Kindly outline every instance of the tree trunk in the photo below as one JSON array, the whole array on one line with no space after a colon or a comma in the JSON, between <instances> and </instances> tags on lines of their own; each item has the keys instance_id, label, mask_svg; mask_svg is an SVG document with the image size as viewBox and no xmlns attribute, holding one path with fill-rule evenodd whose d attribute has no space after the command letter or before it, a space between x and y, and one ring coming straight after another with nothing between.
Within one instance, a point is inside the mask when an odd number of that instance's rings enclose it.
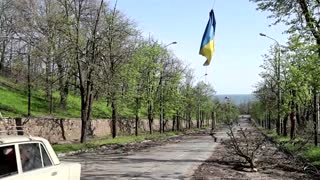
<instances>
[{"instance_id":1,"label":"tree trunk","mask_svg":"<svg viewBox=\"0 0 320 180\"><path fill-rule=\"evenodd\" d=\"M53 113L52 112L51 107L51 93L52 95L51 89L52 91L50 83L51 75L51 64L50 60L51 62L50 58L47 58L46 67L46 95L47 103L48 103L47 105L49 114Z\"/></svg>"},{"instance_id":2,"label":"tree trunk","mask_svg":"<svg viewBox=\"0 0 320 180\"><path fill-rule=\"evenodd\" d=\"M286 114L283 121L283 136L287 137L288 133L287 135L287 123L289 116L290 115Z\"/></svg>"},{"instance_id":3,"label":"tree trunk","mask_svg":"<svg viewBox=\"0 0 320 180\"><path fill-rule=\"evenodd\" d=\"M81 140L80 138L81 143L82 143L86 142L87 138L88 124L88 117L87 119L88 113L88 104L85 99L86 99L84 92L82 92L81 95L81 124L82 122L81 129Z\"/></svg>"},{"instance_id":4,"label":"tree trunk","mask_svg":"<svg viewBox=\"0 0 320 180\"><path fill-rule=\"evenodd\" d=\"M212 118L211 129L212 131L216 129L216 114L214 110L212 113Z\"/></svg>"},{"instance_id":5,"label":"tree trunk","mask_svg":"<svg viewBox=\"0 0 320 180\"><path fill-rule=\"evenodd\" d=\"M200 111L199 116L199 128L203 127L202 126L202 111Z\"/></svg>"},{"instance_id":6,"label":"tree trunk","mask_svg":"<svg viewBox=\"0 0 320 180\"><path fill-rule=\"evenodd\" d=\"M313 115L312 113L314 128L314 145L317 146L318 144L318 102L317 104L318 100L318 96L316 91L314 89L313 96Z\"/></svg>"},{"instance_id":7,"label":"tree trunk","mask_svg":"<svg viewBox=\"0 0 320 180\"><path fill-rule=\"evenodd\" d=\"M77 85L78 87L77 75L74 75L74 92L72 93L77 94L78 90ZM77 74L76 72L75 74Z\"/></svg>"},{"instance_id":8,"label":"tree trunk","mask_svg":"<svg viewBox=\"0 0 320 180\"><path fill-rule=\"evenodd\" d=\"M90 120L92 107L93 99L93 85L91 81L91 75L90 71L89 71L86 83L84 88L84 82L80 83L80 87L81 103L81 119L82 123L81 132L81 143L82 143L86 142L88 134L89 134L89 130L91 126L91 118Z\"/></svg>"},{"instance_id":9,"label":"tree trunk","mask_svg":"<svg viewBox=\"0 0 320 180\"><path fill-rule=\"evenodd\" d=\"M68 77L65 76L66 73L64 68L63 67L61 60L58 60L57 64L59 76L59 85L60 97L60 101L59 105L61 110L65 111L67 106L67 98L69 91L69 84Z\"/></svg>"},{"instance_id":10,"label":"tree trunk","mask_svg":"<svg viewBox=\"0 0 320 180\"><path fill-rule=\"evenodd\" d=\"M295 108L296 110L296 119L298 127L300 127L302 125L300 112L299 107L299 106L297 103Z\"/></svg>"},{"instance_id":11,"label":"tree trunk","mask_svg":"<svg viewBox=\"0 0 320 180\"><path fill-rule=\"evenodd\" d=\"M21 126L23 126L22 119L23 118L15 118L16 129L17 131L17 135L24 135L23 127Z\"/></svg>"},{"instance_id":12,"label":"tree trunk","mask_svg":"<svg viewBox=\"0 0 320 180\"><path fill-rule=\"evenodd\" d=\"M165 114L163 109L163 114L162 127L162 132L164 133L165 132L165 128L167 120L166 122L165 119Z\"/></svg>"},{"instance_id":13,"label":"tree trunk","mask_svg":"<svg viewBox=\"0 0 320 180\"><path fill-rule=\"evenodd\" d=\"M1 55L0 62L0 74L1 72L2 70L3 72L5 61L5 56L6 44L6 40L3 40L2 43Z\"/></svg>"},{"instance_id":14,"label":"tree trunk","mask_svg":"<svg viewBox=\"0 0 320 180\"><path fill-rule=\"evenodd\" d=\"M84 108L81 112L81 124L82 122L81 129L81 140L80 138L81 143L82 143L86 142L87 138L87 131L88 127L87 122L86 111Z\"/></svg>"},{"instance_id":15,"label":"tree trunk","mask_svg":"<svg viewBox=\"0 0 320 180\"><path fill-rule=\"evenodd\" d=\"M177 127L177 131L180 131L181 127L179 126L181 125L179 113L177 110L176 115Z\"/></svg>"},{"instance_id":16,"label":"tree trunk","mask_svg":"<svg viewBox=\"0 0 320 180\"><path fill-rule=\"evenodd\" d=\"M136 114L135 121L135 136L138 136L138 130L139 120L139 116L140 115Z\"/></svg>"},{"instance_id":17,"label":"tree trunk","mask_svg":"<svg viewBox=\"0 0 320 180\"><path fill-rule=\"evenodd\" d=\"M262 121L264 120L261 119L257 120L259 121L259 125L262 126L263 122Z\"/></svg>"},{"instance_id":18,"label":"tree trunk","mask_svg":"<svg viewBox=\"0 0 320 180\"><path fill-rule=\"evenodd\" d=\"M95 135L94 134L92 127L92 122L91 118L92 108L94 98L93 95L93 85L91 82L89 88L90 88L89 95L88 103L89 101L88 110L88 117L87 115L88 127L89 133L87 133L91 136ZM89 79L91 79L90 77Z\"/></svg>"},{"instance_id":19,"label":"tree trunk","mask_svg":"<svg viewBox=\"0 0 320 180\"><path fill-rule=\"evenodd\" d=\"M279 136L281 133L281 123L279 119L277 117L276 126L276 131Z\"/></svg>"},{"instance_id":20,"label":"tree trunk","mask_svg":"<svg viewBox=\"0 0 320 180\"><path fill-rule=\"evenodd\" d=\"M176 123L175 125L176 121L176 115L173 115L172 118L172 131L175 131L175 127Z\"/></svg>"},{"instance_id":21,"label":"tree trunk","mask_svg":"<svg viewBox=\"0 0 320 180\"><path fill-rule=\"evenodd\" d=\"M75 16L76 20L76 24L75 49L75 62L77 66L77 72L78 76L80 93L81 101L81 123L82 121L81 130L81 143L86 142L89 128L91 127L91 119L90 119L93 101L94 99L93 95L94 89L93 82L93 78L92 76L94 71L94 67L92 65L96 59L95 54L96 46L96 40L95 36L101 9L103 1L101 3L94 26L92 33L92 37L93 41L90 41L91 48L86 57L86 65L82 65L82 61L80 57L80 53L81 51L79 46L80 34L80 22L83 2L79 0L79 2L76 6L77 11ZM52 91L51 94L52 97Z\"/></svg>"},{"instance_id":22,"label":"tree trunk","mask_svg":"<svg viewBox=\"0 0 320 180\"><path fill-rule=\"evenodd\" d=\"M152 134L153 132L153 127L152 129L153 121L153 107L150 100L148 100L148 115L149 129L149 133Z\"/></svg>"},{"instance_id":23,"label":"tree trunk","mask_svg":"<svg viewBox=\"0 0 320 180\"><path fill-rule=\"evenodd\" d=\"M50 85L50 94L49 109L49 113L52 114L53 112L53 73L52 72L54 64L52 63L51 75L50 79L49 83L50 81L49 87Z\"/></svg>"},{"instance_id":24,"label":"tree trunk","mask_svg":"<svg viewBox=\"0 0 320 180\"><path fill-rule=\"evenodd\" d=\"M139 111L140 103L139 98L136 98L136 105L135 120L135 136L138 136L138 132L139 118Z\"/></svg>"},{"instance_id":25,"label":"tree trunk","mask_svg":"<svg viewBox=\"0 0 320 180\"><path fill-rule=\"evenodd\" d=\"M271 115L272 114L268 113L268 130L271 130Z\"/></svg>"},{"instance_id":26,"label":"tree trunk","mask_svg":"<svg viewBox=\"0 0 320 180\"><path fill-rule=\"evenodd\" d=\"M192 121L191 112L190 110L188 113L188 128L191 129L192 123L191 125Z\"/></svg>"},{"instance_id":27,"label":"tree trunk","mask_svg":"<svg viewBox=\"0 0 320 180\"><path fill-rule=\"evenodd\" d=\"M295 112L294 111L290 113L290 120L291 124L290 133L290 139L294 139L295 135L295 125L296 127L295 123L295 119L296 121L295 116Z\"/></svg>"},{"instance_id":28,"label":"tree trunk","mask_svg":"<svg viewBox=\"0 0 320 180\"><path fill-rule=\"evenodd\" d=\"M117 105L116 98L117 92L116 92L118 88L117 82L115 82L116 78L115 60L111 53L110 54L109 56L110 62L110 70L109 68L111 75L111 86L112 84L111 91L111 99L112 117L112 137L115 138L117 134L117 125L116 127L117 119ZM112 44L110 41L109 46L110 53L111 52L112 52Z\"/></svg>"},{"instance_id":29,"label":"tree trunk","mask_svg":"<svg viewBox=\"0 0 320 180\"><path fill-rule=\"evenodd\" d=\"M197 119L197 128L200 128L200 119L201 117L200 112L201 114L200 109L200 104L198 108Z\"/></svg>"},{"instance_id":30,"label":"tree trunk","mask_svg":"<svg viewBox=\"0 0 320 180\"><path fill-rule=\"evenodd\" d=\"M162 128L163 124L162 121L162 116L160 111L160 115L159 118L160 116L159 121L159 133L162 133Z\"/></svg>"},{"instance_id":31,"label":"tree trunk","mask_svg":"<svg viewBox=\"0 0 320 180\"><path fill-rule=\"evenodd\" d=\"M305 120L308 121L310 120L310 113L311 115L309 108L306 113L306 117Z\"/></svg>"},{"instance_id":32,"label":"tree trunk","mask_svg":"<svg viewBox=\"0 0 320 180\"><path fill-rule=\"evenodd\" d=\"M112 93L111 101L112 115L112 137L115 138L117 134L117 130L116 126L117 120L117 113L116 115L117 111L116 100L115 93Z\"/></svg>"},{"instance_id":33,"label":"tree trunk","mask_svg":"<svg viewBox=\"0 0 320 180\"><path fill-rule=\"evenodd\" d=\"M292 100L291 105L290 120L291 124L290 133L290 139L294 139L295 135L296 121L296 114L295 110L296 106L294 100ZM295 98L296 94L295 90L293 90L292 93L293 98Z\"/></svg>"},{"instance_id":34,"label":"tree trunk","mask_svg":"<svg viewBox=\"0 0 320 180\"><path fill-rule=\"evenodd\" d=\"M268 117L270 116L267 116L267 117L264 123L266 124L264 125L266 130L268 127Z\"/></svg>"},{"instance_id":35,"label":"tree trunk","mask_svg":"<svg viewBox=\"0 0 320 180\"><path fill-rule=\"evenodd\" d=\"M153 123L153 119L149 119L149 124L148 122L149 126L149 133L152 134L153 134L153 128L152 127Z\"/></svg>"},{"instance_id":36,"label":"tree trunk","mask_svg":"<svg viewBox=\"0 0 320 180\"><path fill-rule=\"evenodd\" d=\"M200 127L201 129L204 125L204 119L203 114L204 116L203 111L201 111L200 116Z\"/></svg>"},{"instance_id":37,"label":"tree trunk","mask_svg":"<svg viewBox=\"0 0 320 180\"><path fill-rule=\"evenodd\" d=\"M60 119L59 121L59 125L61 129L62 135L63 140L66 140L65 131L64 126L64 122L63 124L64 119Z\"/></svg>"}]
</instances>

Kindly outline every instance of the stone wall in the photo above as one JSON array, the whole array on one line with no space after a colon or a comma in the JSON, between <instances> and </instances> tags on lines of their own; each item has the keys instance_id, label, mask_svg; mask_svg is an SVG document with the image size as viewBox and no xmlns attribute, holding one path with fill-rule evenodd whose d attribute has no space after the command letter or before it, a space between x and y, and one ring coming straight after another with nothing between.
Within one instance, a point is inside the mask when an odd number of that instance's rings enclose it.
<instances>
[{"instance_id":1,"label":"stone wall","mask_svg":"<svg viewBox=\"0 0 320 180\"><path fill-rule=\"evenodd\" d=\"M16 129L22 129L22 128L18 128L22 125L23 129L24 134L29 134L35 136L43 137L47 139L52 143L72 142L76 142L80 140L81 123L81 119L67 119L45 118L34 118L30 119L22 118L2 118L0 121L0 131L4 131L8 134L17 134ZM111 135L111 121L108 119L99 119L95 120L92 120L92 126L91 124L92 134L96 137L105 137ZM125 134L134 134L135 126L135 120L120 120L117 124L118 133ZM149 125L147 120L141 120L139 126L139 132L149 132ZM153 126L154 131L158 131L159 127L159 121L154 119ZM167 121L165 127L166 131L172 128L172 121ZM181 121L181 128L185 127L184 121Z\"/></svg>"}]
</instances>

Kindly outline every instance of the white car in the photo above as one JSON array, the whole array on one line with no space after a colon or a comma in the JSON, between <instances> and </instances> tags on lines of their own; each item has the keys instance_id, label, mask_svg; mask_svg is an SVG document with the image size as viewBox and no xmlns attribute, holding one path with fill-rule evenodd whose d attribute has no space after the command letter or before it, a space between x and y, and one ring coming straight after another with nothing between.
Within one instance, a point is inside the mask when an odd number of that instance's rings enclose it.
<instances>
[{"instance_id":1,"label":"white car","mask_svg":"<svg viewBox=\"0 0 320 180\"><path fill-rule=\"evenodd\" d=\"M0 179L9 180L79 180L81 172L81 165L77 163L60 162L56 154L50 144L47 140L39 137L25 136L14 136L0 135Z\"/></svg>"}]
</instances>

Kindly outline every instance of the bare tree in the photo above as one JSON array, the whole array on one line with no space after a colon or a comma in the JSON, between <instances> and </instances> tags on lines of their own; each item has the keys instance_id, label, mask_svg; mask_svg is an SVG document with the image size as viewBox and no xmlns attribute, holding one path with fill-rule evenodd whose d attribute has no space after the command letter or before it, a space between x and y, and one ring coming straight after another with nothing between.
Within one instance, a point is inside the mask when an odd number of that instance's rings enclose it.
<instances>
[{"instance_id":1,"label":"bare tree","mask_svg":"<svg viewBox=\"0 0 320 180\"><path fill-rule=\"evenodd\" d=\"M257 171L256 167L255 160L256 153L264 143L265 141L263 137L261 137L260 133L259 135L255 135L255 133L258 133L248 129L244 129L240 126L236 133L233 131L235 130L232 124L231 123L227 126L229 126L229 132L227 133L230 139L230 141L226 143L227 147L229 147L232 151L228 152L234 155L238 156L244 159L247 164L248 162L250 167L253 171Z\"/></svg>"},{"instance_id":2,"label":"bare tree","mask_svg":"<svg viewBox=\"0 0 320 180\"><path fill-rule=\"evenodd\" d=\"M60 1L64 8L64 17L67 21L72 20L72 23L68 23L64 31L67 36L72 48L73 46L72 53L73 63L76 70L74 72L80 84L76 87L80 90L81 108L81 120L82 124L81 129L81 143L86 142L90 126L91 121L90 121L93 102L96 94L96 79L99 69L97 63L100 57L100 47L101 38L99 34L101 19L101 15L104 10L105 5L103 0L98 3L97 1L81 0L66 0L64 1Z\"/></svg>"},{"instance_id":3,"label":"bare tree","mask_svg":"<svg viewBox=\"0 0 320 180\"><path fill-rule=\"evenodd\" d=\"M101 64L103 76L102 82L107 84L107 90L109 94L110 98L112 113L111 120L112 118L112 136L114 139L117 135L117 131L116 125L118 117L117 100L118 102L118 93L120 86L120 73L121 69L125 63L129 61L135 48L135 38L138 32L135 29L132 23L122 14L116 9L116 3L112 11L105 11L104 17L104 21L105 29L100 33L103 37L103 52L101 58Z\"/></svg>"},{"instance_id":4,"label":"bare tree","mask_svg":"<svg viewBox=\"0 0 320 180\"><path fill-rule=\"evenodd\" d=\"M14 14L12 2L7 0L4 0L0 2L0 54L0 73L4 70L5 66L5 61L7 53L7 49L11 42L12 41L11 36L13 36L13 26L14 22L13 17L13 12Z\"/></svg>"}]
</instances>

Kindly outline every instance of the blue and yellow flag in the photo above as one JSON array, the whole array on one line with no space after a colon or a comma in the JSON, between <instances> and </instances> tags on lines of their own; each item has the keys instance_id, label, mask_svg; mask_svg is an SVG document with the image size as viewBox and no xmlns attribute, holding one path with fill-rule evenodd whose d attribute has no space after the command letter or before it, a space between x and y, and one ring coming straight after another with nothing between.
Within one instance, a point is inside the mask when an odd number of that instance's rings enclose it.
<instances>
[{"instance_id":1,"label":"blue and yellow flag","mask_svg":"<svg viewBox=\"0 0 320 180\"><path fill-rule=\"evenodd\" d=\"M202 40L199 54L205 56L207 59L203 65L207 67L210 63L214 52L214 39L216 26L216 22L214 12L215 11L211 10L210 13L208 22L204 33L203 36Z\"/></svg>"}]
</instances>

